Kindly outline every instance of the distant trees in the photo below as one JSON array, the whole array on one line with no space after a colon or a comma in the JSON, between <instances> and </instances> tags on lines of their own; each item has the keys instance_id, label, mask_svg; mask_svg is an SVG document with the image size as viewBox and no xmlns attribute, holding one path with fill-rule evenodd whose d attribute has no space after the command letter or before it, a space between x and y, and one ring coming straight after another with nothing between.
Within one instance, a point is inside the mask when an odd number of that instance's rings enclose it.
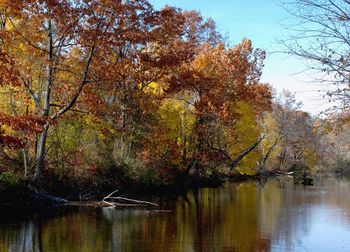
<instances>
[{"instance_id":1,"label":"distant trees","mask_svg":"<svg viewBox=\"0 0 350 252\"><path fill-rule=\"evenodd\" d=\"M300 110L300 104L295 100L295 96L288 91L283 91L273 105L272 112L267 114L263 122L262 130L266 136L262 144L262 157L259 163L261 169L292 170L296 168L312 168L316 166L318 162L318 135L315 126L315 120L306 113Z\"/></svg>"},{"instance_id":2,"label":"distant trees","mask_svg":"<svg viewBox=\"0 0 350 252\"><path fill-rule=\"evenodd\" d=\"M338 173L345 173L349 174L350 170L350 157L349 153L350 148L349 141L350 141L349 134L349 115L347 111L343 113L330 115L328 118L321 120L321 119L317 121L317 127L319 130L319 141L320 164L321 168L334 171Z\"/></svg>"}]
</instances>

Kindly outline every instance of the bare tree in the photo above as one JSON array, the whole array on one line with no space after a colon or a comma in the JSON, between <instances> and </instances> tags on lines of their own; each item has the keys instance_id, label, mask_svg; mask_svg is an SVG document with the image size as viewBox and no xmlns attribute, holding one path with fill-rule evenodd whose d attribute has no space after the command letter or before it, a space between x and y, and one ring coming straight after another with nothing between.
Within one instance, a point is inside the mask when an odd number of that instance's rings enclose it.
<instances>
[{"instance_id":1,"label":"bare tree","mask_svg":"<svg viewBox=\"0 0 350 252\"><path fill-rule=\"evenodd\" d=\"M322 83L332 84L328 89L327 95L332 99L337 101L342 105L341 108L348 108L350 105L350 7L350 0L281 0L284 7L296 19L296 23L286 25L290 33L288 38L282 41L286 52L292 55L300 57L308 62L309 70L314 70L317 74L316 80Z\"/></svg>"},{"instance_id":2,"label":"bare tree","mask_svg":"<svg viewBox=\"0 0 350 252\"><path fill-rule=\"evenodd\" d=\"M283 141L287 142L286 141L290 133L290 129L293 127L294 115L296 111L300 109L302 104L296 101L295 95L289 91L283 90L279 95L272 106L272 116L276 122L277 130L276 135L271 144L267 148L264 152L262 157L260 161L260 169L266 169L266 165L269 158L272 153L278 144ZM270 124L265 126L268 136L271 130ZM283 161L281 157L280 166ZM283 147L286 148L286 142ZM280 169L282 167L277 167Z\"/></svg>"}]
</instances>

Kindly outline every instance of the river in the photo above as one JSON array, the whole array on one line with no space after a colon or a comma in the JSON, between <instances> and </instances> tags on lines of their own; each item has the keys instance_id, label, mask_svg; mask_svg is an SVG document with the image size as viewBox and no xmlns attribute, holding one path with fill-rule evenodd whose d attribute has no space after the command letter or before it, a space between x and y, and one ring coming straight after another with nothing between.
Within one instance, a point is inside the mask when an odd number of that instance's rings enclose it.
<instances>
[{"instance_id":1,"label":"river","mask_svg":"<svg viewBox=\"0 0 350 252\"><path fill-rule=\"evenodd\" d=\"M63 209L33 215L18 222L6 214L0 214L0 251L44 251L55 251L59 252L72 251L179 251L308 251L323 252L350 251L350 180L330 178L316 181L314 186L295 185L292 179L283 179L271 180L265 183L255 182L230 183L221 188L208 188L190 191L185 195L169 200L162 200L161 211L153 209L123 209L119 210L111 208L97 209L93 208Z\"/></svg>"}]
</instances>

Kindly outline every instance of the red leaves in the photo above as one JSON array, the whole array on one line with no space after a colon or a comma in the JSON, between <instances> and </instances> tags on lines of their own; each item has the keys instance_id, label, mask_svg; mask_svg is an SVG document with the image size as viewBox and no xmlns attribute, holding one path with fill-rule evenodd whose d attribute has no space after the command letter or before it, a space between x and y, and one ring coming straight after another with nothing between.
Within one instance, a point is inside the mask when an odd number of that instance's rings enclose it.
<instances>
[{"instance_id":1,"label":"red leaves","mask_svg":"<svg viewBox=\"0 0 350 252\"><path fill-rule=\"evenodd\" d=\"M34 133L40 133L43 129L43 125L47 122L43 118L35 116L28 115L24 116L11 116L0 113L0 126L5 125L10 128L17 133L13 134L18 134L19 132ZM22 136L4 135L0 127L0 144L7 146L7 147L17 149L22 147L25 145L24 140L28 136Z\"/></svg>"},{"instance_id":2,"label":"red leaves","mask_svg":"<svg viewBox=\"0 0 350 252\"><path fill-rule=\"evenodd\" d=\"M42 118L37 116L30 115L20 116L10 116L3 114L0 113L0 124L6 125L12 129L12 130L19 131L25 131L29 132L38 133L42 132L43 128L43 126L46 122L47 121Z\"/></svg>"},{"instance_id":3,"label":"red leaves","mask_svg":"<svg viewBox=\"0 0 350 252\"><path fill-rule=\"evenodd\" d=\"M0 54L0 87L4 85L20 86L20 84L18 78L18 73L14 65L14 63L8 56L5 52L1 51Z\"/></svg>"},{"instance_id":4,"label":"red leaves","mask_svg":"<svg viewBox=\"0 0 350 252\"><path fill-rule=\"evenodd\" d=\"M254 105L258 114L270 109L272 97L270 87L259 83L264 57L264 52L260 50L253 50L250 40L243 40L241 44L231 48L227 48L222 44L215 46L206 45L202 47L200 52L191 64L180 68L170 76L169 81L170 86L167 92L169 94L178 92L182 90L189 90L198 95L195 105L198 114L209 113L214 113L232 120L238 115L229 109L238 101L246 101Z\"/></svg>"},{"instance_id":5,"label":"red leaves","mask_svg":"<svg viewBox=\"0 0 350 252\"><path fill-rule=\"evenodd\" d=\"M24 146L24 142L18 138L17 137L9 136L2 136L0 133L0 145L2 145L6 146L10 148L17 149L22 148Z\"/></svg>"},{"instance_id":6,"label":"red leaves","mask_svg":"<svg viewBox=\"0 0 350 252\"><path fill-rule=\"evenodd\" d=\"M262 115L264 113L263 112L271 110L272 104L272 95L271 88L269 84L260 84L256 83L252 85L251 85L248 91L247 97L247 101L249 101L253 106L258 115Z\"/></svg>"}]
</instances>

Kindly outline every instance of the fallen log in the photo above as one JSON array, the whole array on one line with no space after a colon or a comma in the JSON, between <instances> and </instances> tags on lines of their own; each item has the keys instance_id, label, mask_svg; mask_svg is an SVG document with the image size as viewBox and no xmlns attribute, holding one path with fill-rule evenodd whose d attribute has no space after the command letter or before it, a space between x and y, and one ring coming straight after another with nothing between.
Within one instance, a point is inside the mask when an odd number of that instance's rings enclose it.
<instances>
[{"instance_id":1,"label":"fallen log","mask_svg":"<svg viewBox=\"0 0 350 252\"><path fill-rule=\"evenodd\" d=\"M103 198L101 202L106 205L113 207L128 207L147 206L154 206L158 207L159 206L158 204L146 201L137 200L119 196L117 197L113 197L113 195L119 190L116 190L114 191L105 197ZM117 201L132 202L130 203L126 203L114 202Z\"/></svg>"},{"instance_id":2,"label":"fallen log","mask_svg":"<svg viewBox=\"0 0 350 252\"><path fill-rule=\"evenodd\" d=\"M158 204L146 201L143 201L137 200L121 197L109 197L109 199L115 200L119 200L132 202L138 204L142 204L155 206L159 206Z\"/></svg>"},{"instance_id":3,"label":"fallen log","mask_svg":"<svg viewBox=\"0 0 350 252\"><path fill-rule=\"evenodd\" d=\"M91 207L93 208L108 207L146 207L146 205L132 204L124 204L113 202L113 203L101 201L72 201L65 204L65 206L80 207Z\"/></svg>"}]
</instances>

